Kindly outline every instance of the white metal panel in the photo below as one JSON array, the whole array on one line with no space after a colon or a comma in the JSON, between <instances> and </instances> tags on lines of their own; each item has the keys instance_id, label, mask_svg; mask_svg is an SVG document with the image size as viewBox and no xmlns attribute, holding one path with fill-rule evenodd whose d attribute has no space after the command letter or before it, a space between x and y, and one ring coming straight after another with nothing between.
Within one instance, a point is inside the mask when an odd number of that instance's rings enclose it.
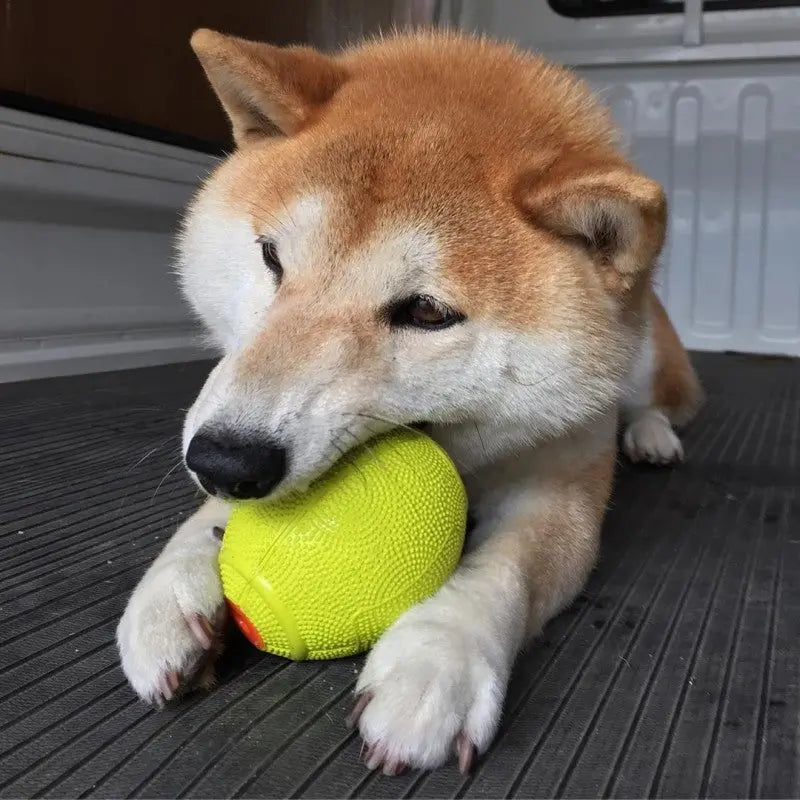
<instances>
[{"instance_id":1,"label":"white metal panel","mask_svg":"<svg viewBox=\"0 0 800 800\"><path fill-rule=\"evenodd\" d=\"M461 24L515 40L576 67L602 95L622 130L625 144L636 163L664 185L670 202L670 224L657 287L684 342L691 348L800 355L800 61L797 56L800 9L773 9L705 14L702 45L685 47L681 33L685 22L680 14L571 21L557 15L543 2L517 0L495 3L466 0Z\"/></svg>"},{"instance_id":2,"label":"white metal panel","mask_svg":"<svg viewBox=\"0 0 800 800\"><path fill-rule=\"evenodd\" d=\"M207 356L196 324L178 292L171 269L174 233L179 215L204 174L216 163L210 156L93 128L0 108L0 381L169 362Z\"/></svg>"},{"instance_id":3,"label":"white metal panel","mask_svg":"<svg viewBox=\"0 0 800 800\"><path fill-rule=\"evenodd\" d=\"M726 349L800 355L800 78L782 63L707 64L699 75L697 68L686 64L665 69L595 68L583 71L612 109L633 159L664 185L669 200L670 220L658 289L686 345L699 349Z\"/></svg>"}]
</instances>

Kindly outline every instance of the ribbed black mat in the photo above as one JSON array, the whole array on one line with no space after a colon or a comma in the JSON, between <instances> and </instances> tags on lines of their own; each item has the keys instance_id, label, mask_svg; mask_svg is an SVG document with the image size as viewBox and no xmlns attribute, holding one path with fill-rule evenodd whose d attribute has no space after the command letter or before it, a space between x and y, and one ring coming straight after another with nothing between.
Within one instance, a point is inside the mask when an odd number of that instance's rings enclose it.
<instances>
[{"instance_id":1,"label":"ribbed black mat","mask_svg":"<svg viewBox=\"0 0 800 800\"><path fill-rule=\"evenodd\" d=\"M516 667L500 736L468 780L453 769L389 779L367 773L358 760L359 744L342 723L358 661L293 664L235 647L219 689L158 713L135 700L117 665L112 635L126 596L179 520L197 501L177 457L182 408L190 404L208 366L194 365L0 386L0 781L3 796L303 796L436 797L541 796L798 797L800 731L800 362L732 356L696 357L711 399L685 436L689 462L675 471L621 466L599 565L580 600L552 624Z\"/></svg>"}]
</instances>

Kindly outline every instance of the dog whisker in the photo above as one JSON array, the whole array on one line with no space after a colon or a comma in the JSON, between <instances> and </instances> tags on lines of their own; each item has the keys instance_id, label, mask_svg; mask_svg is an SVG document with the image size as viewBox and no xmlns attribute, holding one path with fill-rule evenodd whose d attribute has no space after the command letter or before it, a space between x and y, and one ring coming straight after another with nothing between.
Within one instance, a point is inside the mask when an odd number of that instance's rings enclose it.
<instances>
[{"instance_id":1,"label":"dog whisker","mask_svg":"<svg viewBox=\"0 0 800 800\"><path fill-rule=\"evenodd\" d=\"M354 467L358 473L366 489L368 487L368 483L366 477L350 455L349 451L345 450L338 442L338 437L331 439L331 443L340 454L341 458Z\"/></svg>"},{"instance_id":2,"label":"dog whisker","mask_svg":"<svg viewBox=\"0 0 800 800\"><path fill-rule=\"evenodd\" d=\"M477 421L472 424L474 424L475 430L479 440L485 457L488 463L489 459L489 455L484 442L481 434L479 428Z\"/></svg>"},{"instance_id":3,"label":"dog whisker","mask_svg":"<svg viewBox=\"0 0 800 800\"><path fill-rule=\"evenodd\" d=\"M282 218L262 205L251 199L247 199L245 200L251 211L257 214L262 215L270 220L274 224L276 228L284 228L288 219ZM294 227L295 224L293 220L289 219L288 220Z\"/></svg>"},{"instance_id":4,"label":"dog whisker","mask_svg":"<svg viewBox=\"0 0 800 800\"><path fill-rule=\"evenodd\" d=\"M560 374L563 370L554 370L533 382L529 383L519 380L511 368L507 373L512 380L519 385L524 386L527 388L534 388Z\"/></svg>"},{"instance_id":5,"label":"dog whisker","mask_svg":"<svg viewBox=\"0 0 800 800\"><path fill-rule=\"evenodd\" d=\"M357 445L363 446L370 454L378 465L383 469L385 469L385 465L370 446L368 441L363 441L348 428L346 426L343 430L352 437Z\"/></svg>"},{"instance_id":6,"label":"dog whisker","mask_svg":"<svg viewBox=\"0 0 800 800\"><path fill-rule=\"evenodd\" d=\"M159 491L161 487L169 476L183 463L183 456L180 456L173 465L165 474L160 481L155 490L151 498L151 502L155 498Z\"/></svg>"},{"instance_id":7,"label":"dog whisker","mask_svg":"<svg viewBox=\"0 0 800 800\"><path fill-rule=\"evenodd\" d=\"M389 425L393 427L398 427L416 433L420 432L410 425L394 420L389 419L378 415L369 414L362 412L350 412L350 415L360 417Z\"/></svg>"},{"instance_id":8,"label":"dog whisker","mask_svg":"<svg viewBox=\"0 0 800 800\"><path fill-rule=\"evenodd\" d=\"M179 437L179 434L174 434L165 438L143 456L125 471L126 473L132 471L141 464L154 453L163 447L166 443Z\"/></svg>"},{"instance_id":9,"label":"dog whisker","mask_svg":"<svg viewBox=\"0 0 800 800\"><path fill-rule=\"evenodd\" d=\"M275 186L276 193L285 211L287 220L296 231L297 226L296 222L292 216L288 206L282 193L279 188Z\"/></svg>"}]
</instances>

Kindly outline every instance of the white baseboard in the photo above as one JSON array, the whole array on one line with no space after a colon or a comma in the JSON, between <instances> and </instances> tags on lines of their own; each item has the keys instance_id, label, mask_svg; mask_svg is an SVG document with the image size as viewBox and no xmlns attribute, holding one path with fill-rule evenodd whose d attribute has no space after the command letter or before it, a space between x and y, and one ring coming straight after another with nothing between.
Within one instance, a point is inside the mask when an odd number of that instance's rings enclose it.
<instances>
[{"instance_id":1,"label":"white baseboard","mask_svg":"<svg viewBox=\"0 0 800 800\"><path fill-rule=\"evenodd\" d=\"M180 215L202 179L217 161L210 155L15 110L0 108L0 382L159 364L208 357L198 329L176 287L172 268L174 234Z\"/></svg>"},{"instance_id":2,"label":"white baseboard","mask_svg":"<svg viewBox=\"0 0 800 800\"><path fill-rule=\"evenodd\" d=\"M0 341L0 383L68 375L117 370L212 358L213 353L205 347L202 340L196 333L188 332L182 335L173 331L151 332L134 338L122 334L115 336L77 336L60 340L45 339L25 343L13 351L3 348Z\"/></svg>"}]
</instances>

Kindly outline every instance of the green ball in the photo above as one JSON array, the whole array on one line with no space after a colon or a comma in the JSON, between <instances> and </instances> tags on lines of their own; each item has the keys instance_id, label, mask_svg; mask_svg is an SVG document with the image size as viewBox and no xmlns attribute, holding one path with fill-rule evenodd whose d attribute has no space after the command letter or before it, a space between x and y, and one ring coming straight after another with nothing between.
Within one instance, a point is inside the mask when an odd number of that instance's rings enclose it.
<instances>
[{"instance_id":1,"label":"green ball","mask_svg":"<svg viewBox=\"0 0 800 800\"><path fill-rule=\"evenodd\" d=\"M447 454L430 438L413 430L397 429L351 451L301 494L295 494L274 502L245 502L235 506L225 531L219 558L223 588L234 619L248 638L260 649L293 659L327 659L357 654L370 648L386 628L404 611L437 591L456 566L461 554L466 529L467 497L461 478Z\"/></svg>"}]
</instances>

